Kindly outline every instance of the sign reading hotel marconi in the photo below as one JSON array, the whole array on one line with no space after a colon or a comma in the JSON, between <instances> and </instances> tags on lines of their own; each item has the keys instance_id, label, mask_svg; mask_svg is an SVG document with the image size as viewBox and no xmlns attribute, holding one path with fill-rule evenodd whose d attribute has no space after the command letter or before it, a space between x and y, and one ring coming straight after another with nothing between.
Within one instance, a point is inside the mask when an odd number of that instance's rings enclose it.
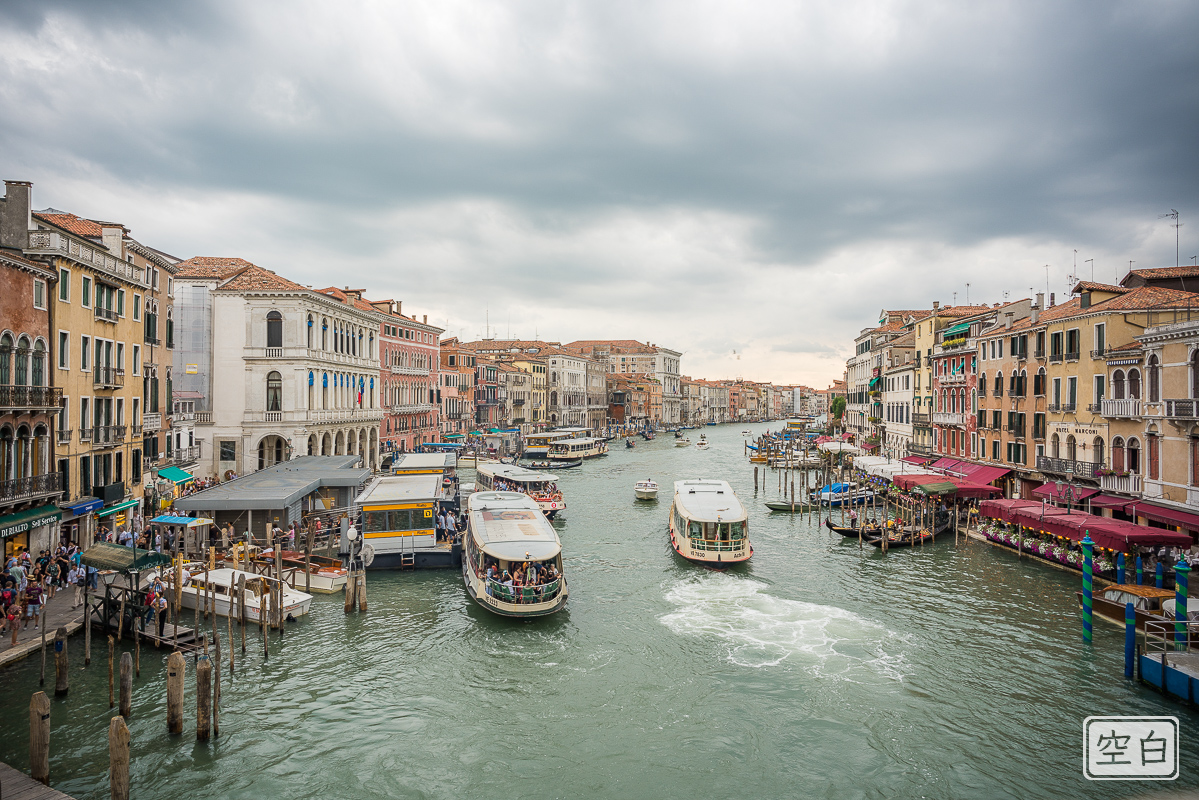
<instances>
[{"instance_id":1,"label":"sign reading hotel marconi","mask_svg":"<svg viewBox=\"0 0 1199 800\"><path fill-rule=\"evenodd\" d=\"M1093 424L1063 423L1049 423L1050 433L1063 437L1072 435L1077 438L1099 436L1107 437L1109 425L1105 423Z\"/></svg>"}]
</instances>

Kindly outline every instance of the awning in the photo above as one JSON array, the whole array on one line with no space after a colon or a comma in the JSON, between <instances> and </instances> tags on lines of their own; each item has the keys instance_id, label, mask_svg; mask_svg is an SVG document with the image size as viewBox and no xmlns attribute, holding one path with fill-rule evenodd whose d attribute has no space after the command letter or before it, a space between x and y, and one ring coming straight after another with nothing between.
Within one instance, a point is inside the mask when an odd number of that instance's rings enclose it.
<instances>
[{"instance_id":1,"label":"awning","mask_svg":"<svg viewBox=\"0 0 1199 800\"><path fill-rule=\"evenodd\" d=\"M942 332L942 341L958 335L967 333L970 328L970 322L962 322L946 328Z\"/></svg>"},{"instance_id":2,"label":"awning","mask_svg":"<svg viewBox=\"0 0 1199 800\"><path fill-rule=\"evenodd\" d=\"M1047 482L1033 490L1033 494L1046 497L1051 499L1065 501L1069 490L1068 485L1064 484L1060 485L1054 482ZM1097 489L1079 486L1073 486L1073 501L1077 502L1100 493Z\"/></svg>"},{"instance_id":3,"label":"awning","mask_svg":"<svg viewBox=\"0 0 1199 800\"><path fill-rule=\"evenodd\" d=\"M1018 499L983 500L979 510L983 516L1000 519L1054 535L1080 541L1088 534L1098 546L1118 551L1127 551L1134 546L1159 544L1186 547L1192 544L1191 535L1185 533L1137 525L1133 523L1045 505L1040 502Z\"/></svg>"},{"instance_id":4,"label":"awning","mask_svg":"<svg viewBox=\"0 0 1199 800\"><path fill-rule=\"evenodd\" d=\"M103 500L96 498L87 498L72 504L62 506L76 516L80 516L103 507Z\"/></svg>"},{"instance_id":5,"label":"awning","mask_svg":"<svg viewBox=\"0 0 1199 800\"><path fill-rule=\"evenodd\" d=\"M1183 511L1145 503L1138 503L1132 511L1139 515L1156 521L1179 525L1191 530L1199 531L1199 515Z\"/></svg>"},{"instance_id":6,"label":"awning","mask_svg":"<svg viewBox=\"0 0 1199 800\"><path fill-rule=\"evenodd\" d=\"M930 465L934 469L940 469L950 471L957 471L957 469L962 463L960 460L946 457L942 457Z\"/></svg>"},{"instance_id":7,"label":"awning","mask_svg":"<svg viewBox=\"0 0 1199 800\"><path fill-rule=\"evenodd\" d=\"M881 377L875 377L870 380L868 386L868 390L873 391L876 385L881 381Z\"/></svg>"},{"instance_id":8,"label":"awning","mask_svg":"<svg viewBox=\"0 0 1199 800\"><path fill-rule=\"evenodd\" d=\"M953 494L957 494L957 486L949 481L935 481L914 486L912 491L929 496L940 496Z\"/></svg>"},{"instance_id":9,"label":"awning","mask_svg":"<svg viewBox=\"0 0 1199 800\"><path fill-rule=\"evenodd\" d=\"M905 457L899 460L908 463L923 466L927 464L930 459L925 456L919 456L914 455Z\"/></svg>"},{"instance_id":10,"label":"awning","mask_svg":"<svg viewBox=\"0 0 1199 800\"><path fill-rule=\"evenodd\" d=\"M60 520L62 516L62 512L56 505L49 504L0 517L0 538L5 538L25 532L33 528L48 524Z\"/></svg>"},{"instance_id":11,"label":"awning","mask_svg":"<svg viewBox=\"0 0 1199 800\"><path fill-rule=\"evenodd\" d=\"M149 550L138 549L107 542L97 542L82 553L82 564L98 569L110 569L124 571L139 571L169 564L171 560L169 555Z\"/></svg>"},{"instance_id":12,"label":"awning","mask_svg":"<svg viewBox=\"0 0 1199 800\"><path fill-rule=\"evenodd\" d=\"M176 484L185 484L194 480L194 476L190 473L178 467L167 467L159 470L158 475L160 478L164 478L171 481Z\"/></svg>"},{"instance_id":13,"label":"awning","mask_svg":"<svg viewBox=\"0 0 1199 800\"><path fill-rule=\"evenodd\" d=\"M139 505L141 501L137 499L131 499L117 504L108 508L101 510L96 513L96 518L104 518Z\"/></svg>"},{"instance_id":14,"label":"awning","mask_svg":"<svg viewBox=\"0 0 1199 800\"><path fill-rule=\"evenodd\" d=\"M191 528L213 524L214 520L207 518L201 518L172 515L161 515L151 520L151 524L183 525Z\"/></svg>"},{"instance_id":15,"label":"awning","mask_svg":"<svg viewBox=\"0 0 1199 800\"><path fill-rule=\"evenodd\" d=\"M1014 511L1021 508L1035 506L1041 506L1043 502L1017 498L985 500L980 503L979 509L982 516L998 519L1007 522L1011 522Z\"/></svg>"},{"instance_id":16,"label":"awning","mask_svg":"<svg viewBox=\"0 0 1199 800\"><path fill-rule=\"evenodd\" d=\"M1092 508L1106 508L1124 511L1128 506L1134 502L1133 499L1101 494L1089 498L1089 503Z\"/></svg>"},{"instance_id":17,"label":"awning","mask_svg":"<svg viewBox=\"0 0 1199 800\"><path fill-rule=\"evenodd\" d=\"M998 479L1005 476L1012 471L1008 468L977 464L966 462L961 462L959 471L964 472L966 477L972 482L982 484L989 484Z\"/></svg>"}]
</instances>

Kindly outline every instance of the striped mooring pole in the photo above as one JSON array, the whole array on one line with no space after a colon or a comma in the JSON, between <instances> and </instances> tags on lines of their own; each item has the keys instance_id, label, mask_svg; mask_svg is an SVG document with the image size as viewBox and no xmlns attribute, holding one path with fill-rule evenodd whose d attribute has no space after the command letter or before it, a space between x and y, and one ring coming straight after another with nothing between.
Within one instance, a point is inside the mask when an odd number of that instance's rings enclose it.
<instances>
[{"instance_id":1,"label":"striped mooring pole","mask_svg":"<svg viewBox=\"0 0 1199 800\"><path fill-rule=\"evenodd\" d=\"M1117 583L1123 585L1125 582L1126 573L1125 564L1125 556L1122 552L1117 555L1116 568L1117 566Z\"/></svg>"},{"instance_id":2,"label":"striped mooring pole","mask_svg":"<svg viewBox=\"0 0 1199 800\"><path fill-rule=\"evenodd\" d=\"M1089 536L1089 532L1086 532L1081 543L1083 548L1084 557L1083 572L1083 641L1091 644L1093 636L1092 626L1093 620L1093 549L1094 543Z\"/></svg>"},{"instance_id":3,"label":"striped mooring pole","mask_svg":"<svg viewBox=\"0 0 1199 800\"><path fill-rule=\"evenodd\" d=\"M1159 561L1156 565L1155 584L1156 588L1161 589L1163 588L1164 572L1162 563Z\"/></svg>"},{"instance_id":4,"label":"striped mooring pole","mask_svg":"<svg viewBox=\"0 0 1199 800\"><path fill-rule=\"evenodd\" d=\"M1185 649L1188 642L1188 614L1187 609L1188 579L1190 568L1186 563L1180 561L1175 567L1176 598L1175 617L1175 639L1176 645L1181 639L1181 644L1177 649Z\"/></svg>"},{"instance_id":5,"label":"striped mooring pole","mask_svg":"<svg viewBox=\"0 0 1199 800\"><path fill-rule=\"evenodd\" d=\"M1137 585L1143 585L1143 562L1142 558L1139 554L1136 559L1136 563Z\"/></svg>"},{"instance_id":6,"label":"striped mooring pole","mask_svg":"<svg viewBox=\"0 0 1199 800\"><path fill-rule=\"evenodd\" d=\"M1136 630L1135 626L1136 620L1133 602L1127 602L1125 610L1125 658L1124 671L1125 677L1130 679L1134 677L1134 662L1136 654Z\"/></svg>"}]
</instances>

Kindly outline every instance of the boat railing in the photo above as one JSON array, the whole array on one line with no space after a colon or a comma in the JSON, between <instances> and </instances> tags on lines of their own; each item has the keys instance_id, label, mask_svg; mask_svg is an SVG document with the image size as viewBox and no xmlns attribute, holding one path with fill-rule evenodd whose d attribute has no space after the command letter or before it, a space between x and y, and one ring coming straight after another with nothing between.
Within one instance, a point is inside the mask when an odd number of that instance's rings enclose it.
<instances>
[{"instance_id":1,"label":"boat railing","mask_svg":"<svg viewBox=\"0 0 1199 800\"><path fill-rule=\"evenodd\" d=\"M700 537L691 537L691 541L692 549L719 552L724 552L740 550L745 548L745 539L741 538L729 540L711 540Z\"/></svg>"},{"instance_id":2,"label":"boat railing","mask_svg":"<svg viewBox=\"0 0 1199 800\"><path fill-rule=\"evenodd\" d=\"M1145 621L1145 655L1157 654L1159 659L1167 654L1179 654L1199 652L1199 621L1174 621L1163 620L1159 621Z\"/></svg>"},{"instance_id":3,"label":"boat railing","mask_svg":"<svg viewBox=\"0 0 1199 800\"><path fill-rule=\"evenodd\" d=\"M517 604L536 604L550 601L557 597L562 587L562 579L558 578L545 584L536 586L508 586L498 581L489 578L485 579L487 594L502 602Z\"/></svg>"}]
</instances>

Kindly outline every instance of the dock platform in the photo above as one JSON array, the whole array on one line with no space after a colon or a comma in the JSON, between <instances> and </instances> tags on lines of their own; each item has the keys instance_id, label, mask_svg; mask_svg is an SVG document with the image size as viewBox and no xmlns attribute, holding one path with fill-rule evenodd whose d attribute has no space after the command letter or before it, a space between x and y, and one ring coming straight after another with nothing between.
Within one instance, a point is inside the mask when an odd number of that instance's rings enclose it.
<instances>
[{"instance_id":1,"label":"dock platform","mask_svg":"<svg viewBox=\"0 0 1199 800\"><path fill-rule=\"evenodd\" d=\"M42 784L34 780L28 775L15 769L7 764L0 763L0 796L7 800L73 800L70 796Z\"/></svg>"}]
</instances>

